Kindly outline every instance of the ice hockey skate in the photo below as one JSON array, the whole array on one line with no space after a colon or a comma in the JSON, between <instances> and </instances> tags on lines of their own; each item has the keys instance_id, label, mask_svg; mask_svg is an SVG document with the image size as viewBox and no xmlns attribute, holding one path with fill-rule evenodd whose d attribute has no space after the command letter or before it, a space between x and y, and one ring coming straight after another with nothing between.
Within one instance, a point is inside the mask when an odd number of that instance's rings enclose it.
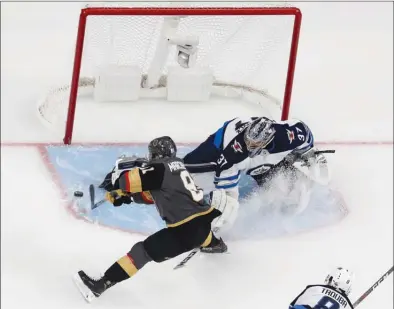
<instances>
[{"instance_id":1,"label":"ice hockey skate","mask_svg":"<svg viewBox=\"0 0 394 309\"><path fill-rule=\"evenodd\" d=\"M212 241L208 246L204 247L203 247L199 250L204 253L226 253L228 249L227 245L226 245L222 239L223 238L218 239L214 236L213 235Z\"/></svg>"},{"instance_id":2,"label":"ice hockey skate","mask_svg":"<svg viewBox=\"0 0 394 309\"><path fill-rule=\"evenodd\" d=\"M95 298L99 297L102 293L110 287L115 284L103 277L97 280L93 279L87 275L84 271L80 271L74 275L73 280L77 287L80 292L87 302L92 302Z\"/></svg>"}]
</instances>

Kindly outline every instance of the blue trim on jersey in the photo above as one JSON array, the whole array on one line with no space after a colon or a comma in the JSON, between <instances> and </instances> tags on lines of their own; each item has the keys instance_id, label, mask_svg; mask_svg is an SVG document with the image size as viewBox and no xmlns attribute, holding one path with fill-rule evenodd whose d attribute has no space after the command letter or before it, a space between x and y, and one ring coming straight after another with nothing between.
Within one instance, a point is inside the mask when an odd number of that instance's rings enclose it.
<instances>
[{"instance_id":1,"label":"blue trim on jersey","mask_svg":"<svg viewBox=\"0 0 394 309\"><path fill-rule=\"evenodd\" d=\"M216 148L220 149L222 144L224 135L224 131L227 125L230 121L226 121L221 128L219 128L215 134L214 140L214 144Z\"/></svg>"},{"instance_id":2,"label":"blue trim on jersey","mask_svg":"<svg viewBox=\"0 0 394 309\"><path fill-rule=\"evenodd\" d=\"M301 148L298 148L298 150L306 150L304 151L308 150L313 147L314 143L314 138L312 133L309 129L309 128L305 126L307 131L305 132L307 132L306 137L306 142L309 143L305 146Z\"/></svg>"},{"instance_id":3,"label":"blue trim on jersey","mask_svg":"<svg viewBox=\"0 0 394 309\"><path fill-rule=\"evenodd\" d=\"M307 135L306 133L307 141L308 143L313 145L314 141L314 137L311 131L307 125L303 123L304 126L306 130Z\"/></svg>"},{"instance_id":4,"label":"blue trim on jersey","mask_svg":"<svg viewBox=\"0 0 394 309\"><path fill-rule=\"evenodd\" d=\"M215 188L220 189L227 189L235 187L238 185L239 181L236 182L232 184L224 185L215 185Z\"/></svg>"},{"instance_id":5,"label":"blue trim on jersey","mask_svg":"<svg viewBox=\"0 0 394 309\"><path fill-rule=\"evenodd\" d=\"M290 306L289 309L308 309L303 305L293 305L295 306Z\"/></svg>"},{"instance_id":6,"label":"blue trim on jersey","mask_svg":"<svg viewBox=\"0 0 394 309\"><path fill-rule=\"evenodd\" d=\"M234 180L238 178L240 174L240 171L238 171L237 175L227 177L221 178L216 176L214 177L215 181L231 180Z\"/></svg>"},{"instance_id":7,"label":"blue trim on jersey","mask_svg":"<svg viewBox=\"0 0 394 309\"><path fill-rule=\"evenodd\" d=\"M273 141L269 144L273 144L272 145L269 149L266 150L269 152L273 151L275 148L275 140L271 140Z\"/></svg>"},{"instance_id":8,"label":"blue trim on jersey","mask_svg":"<svg viewBox=\"0 0 394 309\"><path fill-rule=\"evenodd\" d=\"M297 150L308 150L313 146L310 144L307 145L301 148L297 148Z\"/></svg>"},{"instance_id":9,"label":"blue trim on jersey","mask_svg":"<svg viewBox=\"0 0 394 309\"><path fill-rule=\"evenodd\" d=\"M314 137L311 131L310 134L311 139L310 144L314 144Z\"/></svg>"}]
</instances>

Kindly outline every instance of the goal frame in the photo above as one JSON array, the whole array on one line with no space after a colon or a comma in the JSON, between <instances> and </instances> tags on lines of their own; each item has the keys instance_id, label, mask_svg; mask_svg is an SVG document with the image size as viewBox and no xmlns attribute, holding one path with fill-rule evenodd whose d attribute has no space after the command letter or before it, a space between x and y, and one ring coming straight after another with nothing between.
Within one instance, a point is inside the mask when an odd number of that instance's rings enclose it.
<instances>
[{"instance_id":1,"label":"goal frame","mask_svg":"<svg viewBox=\"0 0 394 309\"><path fill-rule=\"evenodd\" d=\"M69 103L66 122L65 133L63 140L64 144L71 145L78 92L78 85L80 76L87 20L89 16L139 16L143 15L158 16L184 15L189 16L207 16L214 15L227 16L248 15L263 16L265 15L270 16L274 15L283 16L294 16L293 28L290 49L285 87L282 109L281 119L284 120L288 119L291 98L293 86L296 62L302 17L300 9L293 7L210 7L198 7L194 8L176 7L91 7L81 9L78 27L70 92Z\"/></svg>"}]
</instances>

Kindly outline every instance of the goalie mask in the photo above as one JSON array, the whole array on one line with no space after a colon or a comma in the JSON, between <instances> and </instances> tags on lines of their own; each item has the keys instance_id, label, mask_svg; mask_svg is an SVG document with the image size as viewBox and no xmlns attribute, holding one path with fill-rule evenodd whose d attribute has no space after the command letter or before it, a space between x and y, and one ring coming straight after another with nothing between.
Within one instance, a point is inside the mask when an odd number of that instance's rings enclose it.
<instances>
[{"instance_id":1,"label":"goalie mask","mask_svg":"<svg viewBox=\"0 0 394 309\"><path fill-rule=\"evenodd\" d=\"M276 131L273 127L273 121L264 117L260 117L251 123L246 129L244 134L244 138L247 149L249 153L249 157L252 158L261 153L261 150L267 146L273 139Z\"/></svg>"},{"instance_id":2,"label":"goalie mask","mask_svg":"<svg viewBox=\"0 0 394 309\"><path fill-rule=\"evenodd\" d=\"M327 276L324 283L327 285L332 286L332 287L341 291L347 295L351 292L351 289L354 275L353 274L353 273L348 270L341 267L338 267L330 273Z\"/></svg>"},{"instance_id":3,"label":"goalie mask","mask_svg":"<svg viewBox=\"0 0 394 309\"><path fill-rule=\"evenodd\" d=\"M148 144L149 155L148 159L150 160L164 158L171 158L175 157L177 152L177 148L175 142L168 136L165 136L154 139Z\"/></svg>"}]
</instances>

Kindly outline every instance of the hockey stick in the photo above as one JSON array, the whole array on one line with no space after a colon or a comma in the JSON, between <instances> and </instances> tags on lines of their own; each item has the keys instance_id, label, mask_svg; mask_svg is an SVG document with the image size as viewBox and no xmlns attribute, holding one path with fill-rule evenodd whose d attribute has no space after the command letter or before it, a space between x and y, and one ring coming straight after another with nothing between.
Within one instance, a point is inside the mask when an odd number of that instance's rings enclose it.
<instances>
[{"instance_id":1,"label":"hockey stick","mask_svg":"<svg viewBox=\"0 0 394 309\"><path fill-rule=\"evenodd\" d=\"M178 263L174 268L174 270L184 267L187 262L197 253L198 253L200 249L198 248L193 249L180 263Z\"/></svg>"},{"instance_id":2,"label":"hockey stick","mask_svg":"<svg viewBox=\"0 0 394 309\"><path fill-rule=\"evenodd\" d=\"M99 201L92 206L92 210L96 208L105 202L106 202L106 199L103 199Z\"/></svg>"},{"instance_id":3,"label":"hockey stick","mask_svg":"<svg viewBox=\"0 0 394 309\"><path fill-rule=\"evenodd\" d=\"M314 154L318 154L329 153L335 153L335 150L317 150L319 151L315 151Z\"/></svg>"},{"instance_id":4,"label":"hockey stick","mask_svg":"<svg viewBox=\"0 0 394 309\"><path fill-rule=\"evenodd\" d=\"M179 263L174 267L174 270L184 267L189 260L197 253L200 251L200 248L195 248ZM214 228L212 231L212 233L216 233L219 229L220 228Z\"/></svg>"},{"instance_id":5,"label":"hockey stick","mask_svg":"<svg viewBox=\"0 0 394 309\"><path fill-rule=\"evenodd\" d=\"M90 185L89 186L89 191L91 206L91 210L95 209L96 208L106 201L106 199L103 199L95 203L95 189L93 184L92 184Z\"/></svg>"},{"instance_id":6,"label":"hockey stick","mask_svg":"<svg viewBox=\"0 0 394 309\"><path fill-rule=\"evenodd\" d=\"M363 300L377 288L381 282L385 280L393 271L393 267L394 267L393 265L389 270L378 279L371 287L354 302L353 306L354 308L360 304Z\"/></svg>"}]
</instances>

